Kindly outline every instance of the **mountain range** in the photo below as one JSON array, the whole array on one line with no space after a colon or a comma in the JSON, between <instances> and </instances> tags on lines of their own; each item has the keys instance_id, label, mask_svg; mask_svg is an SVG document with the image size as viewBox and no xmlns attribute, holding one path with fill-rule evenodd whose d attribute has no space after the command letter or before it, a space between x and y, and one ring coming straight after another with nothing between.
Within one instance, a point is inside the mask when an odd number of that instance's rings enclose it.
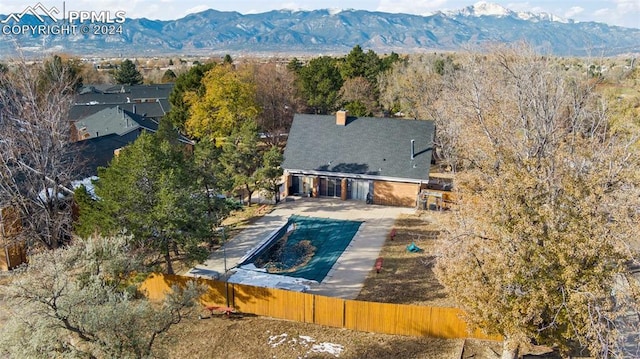
<instances>
[{"instance_id":1,"label":"mountain range","mask_svg":"<svg viewBox=\"0 0 640 359\"><path fill-rule=\"evenodd\" d=\"M192 14L176 20L126 19L123 24L91 23L89 33L35 35L31 33L6 34L6 30L25 25L43 25L40 19L45 18L44 26L58 25L47 16L34 13L20 14L20 18L1 15L0 53L9 54L19 46L23 52L41 53L45 51L63 52L83 56L152 56L176 54L194 55L233 54L274 54L293 55L344 54L356 45L382 53L410 53L432 51L454 51L467 48L478 48L493 43L509 43L525 41L542 51L560 56L608 56L640 52L640 29L619 27L595 22L577 22L545 13L516 12L495 4L481 2L456 11L438 12L425 16L355 10L316 10L310 11L276 10L263 13L243 15L237 12L225 12L210 10ZM108 30L122 30L112 35L100 34L101 30Z\"/></svg>"}]
</instances>

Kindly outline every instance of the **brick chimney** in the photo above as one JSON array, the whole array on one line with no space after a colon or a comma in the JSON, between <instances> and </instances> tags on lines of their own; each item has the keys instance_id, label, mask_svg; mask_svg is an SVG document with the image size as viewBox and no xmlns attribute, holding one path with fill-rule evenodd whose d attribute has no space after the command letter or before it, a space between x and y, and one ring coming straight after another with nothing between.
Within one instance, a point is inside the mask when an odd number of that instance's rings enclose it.
<instances>
[{"instance_id":1,"label":"brick chimney","mask_svg":"<svg viewBox=\"0 0 640 359\"><path fill-rule=\"evenodd\" d=\"M347 123L348 111L344 110L341 110L336 112L336 125L341 126L346 126Z\"/></svg>"}]
</instances>

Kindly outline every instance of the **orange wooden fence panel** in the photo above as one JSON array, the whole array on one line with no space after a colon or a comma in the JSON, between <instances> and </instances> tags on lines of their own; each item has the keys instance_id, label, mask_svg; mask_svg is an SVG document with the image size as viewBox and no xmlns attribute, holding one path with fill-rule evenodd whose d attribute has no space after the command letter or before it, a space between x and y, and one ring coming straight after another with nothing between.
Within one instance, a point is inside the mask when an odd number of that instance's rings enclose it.
<instances>
[{"instance_id":1,"label":"orange wooden fence panel","mask_svg":"<svg viewBox=\"0 0 640 359\"><path fill-rule=\"evenodd\" d=\"M308 294L277 289L257 287L253 286L233 284L233 306L241 312L251 313L265 316L302 322L311 322L313 317L311 309L313 305L313 298Z\"/></svg>"},{"instance_id":2,"label":"orange wooden fence panel","mask_svg":"<svg viewBox=\"0 0 640 359\"><path fill-rule=\"evenodd\" d=\"M207 290L200 299L201 303L206 306L227 306L231 305L232 297L233 295L231 286L224 282L217 281L206 279L199 278L198 281L200 284L204 284L208 288ZM229 297L229 305L227 305L227 294ZM228 288L228 294L226 293Z\"/></svg>"},{"instance_id":3,"label":"orange wooden fence panel","mask_svg":"<svg viewBox=\"0 0 640 359\"><path fill-rule=\"evenodd\" d=\"M159 274L152 274L139 286L139 290L145 294L149 300L154 301L162 301L168 293L170 293L172 284L174 279L167 275Z\"/></svg>"},{"instance_id":4,"label":"orange wooden fence panel","mask_svg":"<svg viewBox=\"0 0 640 359\"><path fill-rule=\"evenodd\" d=\"M394 334L396 331L390 328L394 325L393 320L388 318L395 318L395 306L386 303L364 302L347 300L345 303L345 327L349 329L371 332Z\"/></svg>"},{"instance_id":5,"label":"orange wooden fence panel","mask_svg":"<svg viewBox=\"0 0 640 359\"><path fill-rule=\"evenodd\" d=\"M502 340L500 336L487 336L479 330L470 333L466 324L462 318L463 312L455 308L436 307L383 303L367 302L328 297L305 293L221 282L212 280L198 279L199 283L206 285L209 289L201 298L201 302L206 305L226 305L226 293L228 288L229 304L240 312L296 321L377 333L417 336L425 336L450 339L467 338ZM151 300L162 300L171 289L172 285L183 285L196 278L155 274L149 277L140 287Z\"/></svg>"},{"instance_id":6,"label":"orange wooden fence panel","mask_svg":"<svg viewBox=\"0 0 640 359\"><path fill-rule=\"evenodd\" d=\"M345 312L345 300L340 298L335 298L316 295L312 295L314 299L314 323L317 324L341 328L344 328L345 318L344 316Z\"/></svg>"}]
</instances>

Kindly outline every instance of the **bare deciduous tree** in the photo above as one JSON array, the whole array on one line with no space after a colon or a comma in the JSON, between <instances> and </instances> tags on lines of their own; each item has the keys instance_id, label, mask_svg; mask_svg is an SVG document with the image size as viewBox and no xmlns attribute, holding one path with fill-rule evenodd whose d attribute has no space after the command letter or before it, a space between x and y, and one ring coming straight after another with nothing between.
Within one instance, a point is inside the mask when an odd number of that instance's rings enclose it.
<instances>
[{"instance_id":1,"label":"bare deciduous tree","mask_svg":"<svg viewBox=\"0 0 640 359\"><path fill-rule=\"evenodd\" d=\"M20 214L23 226L22 237L27 239L30 243L39 242L48 248L55 248L70 239L71 223L71 208L68 199L72 193L69 187L76 168L76 158L70 145L70 125L68 121L68 112L73 100L75 81L68 76L64 68L49 71L46 67L54 62L46 62L42 65L29 65L23 59L13 63L8 72L0 73L0 154L0 206L13 206Z\"/></svg>"},{"instance_id":2,"label":"bare deciduous tree","mask_svg":"<svg viewBox=\"0 0 640 359\"><path fill-rule=\"evenodd\" d=\"M411 55L404 61L396 62L391 70L381 75L379 80L381 91L380 102L390 111L395 113L400 112L405 118L432 120L436 122L435 150L434 154L440 165L453 172L457 171L460 160L458 151L459 147L457 143L460 135L459 122L453 120L450 109L451 97L443 91L451 86L457 65L454 66L450 56L444 59L439 55Z\"/></svg>"},{"instance_id":3,"label":"bare deciduous tree","mask_svg":"<svg viewBox=\"0 0 640 359\"><path fill-rule=\"evenodd\" d=\"M391 70L381 75L379 80L381 93L380 98L380 102L389 109L395 109L403 113L405 117L414 119L428 119L432 118L432 105L439 98L443 85L443 81L440 75L434 71L434 58L426 55L414 55L409 57L404 61L395 62Z\"/></svg>"},{"instance_id":4,"label":"bare deciduous tree","mask_svg":"<svg viewBox=\"0 0 640 359\"><path fill-rule=\"evenodd\" d=\"M270 145L282 146L286 139L283 135L288 133L295 113L297 113L302 106L302 100L298 97L295 82L295 75L283 65L279 65L275 63L269 63L265 64L257 64L253 65L254 81L256 85L256 99L261 110L257 118L259 128L266 136L266 142Z\"/></svg>"},{"instance_id":5,"label":"bare deciduous tree","mask_svg":"<svg viewBox=\"0 0 640 359\"><path fill-rule=\"evenodd\" d=\"M340 100L346 105L345 108L349 110L354 116L370 116L377 111L377 103L375 94L376 90L374 86L365 77L356 77L345 80L340 92Z\"/></svg>"},{"instance_id":6,"label":"bare deciduous tree","mask_svg":"<svg viewBox=\"0 0 640 359\"><path fill-rule=\"evenodd\" d=\"M487 55L471 55L457 81L455 90L448 95L454 119L459 121L461 151L468 165L457 177L457 187L462 200L441 251L437 266L439 279L468 314L467 319L475 325L505 336L503 358L515 358L520 347L533 341L567 350L577 347L590 350L592 355L605 358L621 355L622 331L619 326L620 318L633 308L622 304L627 295L618 283L629 274L627 265L635 256L628 244L638 234L639 184L636 174L640 157L633 133L618 130L611 126L610 115L590 78L567 77L556 71L548 59L525 47L498 49Z\"/></svg>"}]
</instances>

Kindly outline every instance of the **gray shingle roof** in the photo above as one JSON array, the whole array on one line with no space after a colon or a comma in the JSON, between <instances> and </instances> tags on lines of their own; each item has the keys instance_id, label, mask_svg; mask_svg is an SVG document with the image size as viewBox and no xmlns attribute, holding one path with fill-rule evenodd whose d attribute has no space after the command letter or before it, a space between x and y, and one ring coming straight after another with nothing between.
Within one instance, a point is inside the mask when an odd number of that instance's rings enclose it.
<instances>
[{"instance_id":1,"label":"gray shingle roof","mask_svg":"<svg viewBox=\"0 0 640 359\"><path fill-rule=\"evenodd\" d=\"M72 143L71 145L75 151L78 151L80 156L79 161L80 167L76 178L84 178L97 175L99 167L106 167L113 158L115 150L126 146L136 140L141 133L138 131L133 131L121 136L113 133L105 136L95 137L82 141Z\"/></svg>"},{"instance_id":2,"label":"gray shingle roof","mask_svg":"<svg viewBox=\"0 0 640 359\"><path fill-rule=\"evenodd\" d=\"M170 108L167 100L164 104L164 100L154 102L134 103L128 103L116 104L126 111L149 117L159 119L166 115L167 109ZM98 104L92 105L76 104L71 107L69 114L70 121L77 121L97 113L107 108L111 108L115 106L114 104Z\"/></svg>"},{"instance_id":3,"label":"gray shingle roof","mask_svg":"<svg viewBox=\"0 0 640 359\"><path fill-rule=\"evenodd\" d=\"M173 82L168 84L146 85L137 85L133 86L123 85L110 85L110 88L106 88L105 85L88 85L84 86L76 97L75 102L79 104L121 104L133 102L147 101L154 102L158 100L167 100L174 86Z\"/></svg>"},{"instance_id":4,"label":"gray shingle roof","mask_svg":"<svg viewBox=\"0 0 640 359\"><path fill-rule=\"evenodd\" d=\"M430 168L435 127L433 121L380 118L349 118L346 126L336 125L335 116L295 114L284 154L283 168L292 171L330 172L346 174L355 174L394 179L403 179L415 181L427 180ZM415 140L414 160L411 159L411 140Z\"/></svg>"},{"instance_id":5,"label":"gray shingle roof","mask_svg":"<svg viewBox=\"0 0 640 359\"><path fill-rule=\"evenodd\" d=\"M128 88L131 94L132 99L138 100L139 99L167 99L169 96L174 86L174 83L169 83L165 84L143 85L130 86Z\"/></svg>"},{"instance_id":6,"label":"gray shingle roof","mask_svg":"<svg viewBox=\"0 0 640 359\"><path fill-rule=\"evenodd\" d=\"M83 139L104 136L111 134L123 135L134 130L142 127L157 132L158 124L139 115L124 110L118 106L113 106L102 110L96 113L86 117L76 122L75 126L80 134L85 134L89 137L79 136Z\"/></svg>"}]
</instances>

